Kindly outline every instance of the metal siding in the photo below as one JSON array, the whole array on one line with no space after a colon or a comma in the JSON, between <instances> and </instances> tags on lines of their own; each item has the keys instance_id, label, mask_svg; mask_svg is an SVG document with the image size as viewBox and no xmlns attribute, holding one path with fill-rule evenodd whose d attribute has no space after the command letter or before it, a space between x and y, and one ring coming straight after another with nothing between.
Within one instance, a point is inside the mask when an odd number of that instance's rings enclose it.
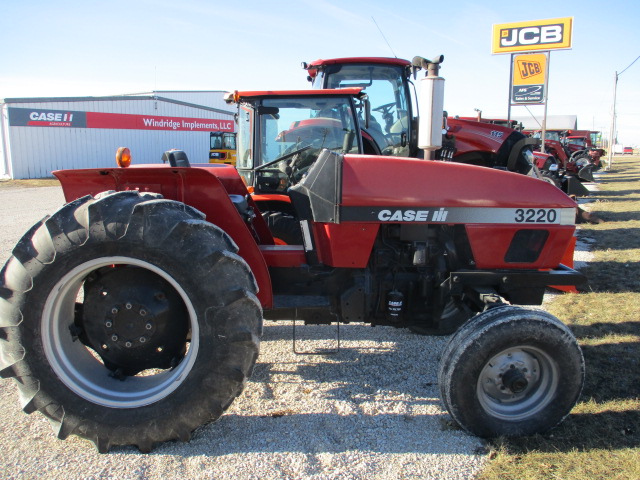
<instances>
[{"instance_id":1,"label":"metal siding","mask_svg":"<svg viewBox=\"0 0 640 480\"><path fill-rule=\"evenodd\" d=\"M8 123L8 114L6 108L6 104L0 102L0 176L4 178L11 176L11 161L10 157L11 151L9 140Z\"/></svg>"},{"instance_id":2,"label":"metal siding","mask_svg":"<svg viewBox=\"0 0 640 480\"><path fill-rule=\"evenodd\" d=\"M159 163L163 152L171 148L184 149L192 163L207 163L209 155L209 132L199 132L154 130L105 129L53 127L14 127L7 127L13 178L39 178L51 176L51 171L61 169L98 168L114 166L116 149L122 146L130 147L134 164ZM129 99L102 101L98 100L15 103L15 107L54 110L63 110L197 118L229 120L230 116L193 107L151 99ZM186 95L187 101L194 99Z\"/></svg>"},{"instance_id":3,"label":"metal siding","mask_svg":"<svg viewBox=\"0 0 640 480\"><path fill-rule=\"evenodd\" d=\"M169 98L180 101L216 108L226 110L231 110L230 106L224 101L224 97L225 91L157 91L152 93L154 94L163 97Z\"/></svg>"}]
</instances>

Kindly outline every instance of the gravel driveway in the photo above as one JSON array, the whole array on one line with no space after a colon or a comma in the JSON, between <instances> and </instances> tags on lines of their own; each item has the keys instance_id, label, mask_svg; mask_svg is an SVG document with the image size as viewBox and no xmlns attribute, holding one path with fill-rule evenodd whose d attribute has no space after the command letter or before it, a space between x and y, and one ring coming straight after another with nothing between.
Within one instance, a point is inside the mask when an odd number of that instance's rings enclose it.
<instances>
[{"instance_id":1,"label":"gravel driveway","mask_svg":"<svg viewBox=\"0 0 640 480\"><path fill-rule=\"evenodd\" d=\"M99 455L90 442L74 437L64 441L57 440L45 418L38 413L28 416L20 411L14 382L0 380L0 428L4 436L0 453L0 478L89 479L365 479L468 479L478 471L486 459L484 442L451 426L440 402L436 376L438 358L447 338L417 336L403 330L357 325L340 326L340 351L336 354L295 354L293 350L291 322L267 323L256 370L244 393L218 422L199 428L189 443L165 443L146 456L133 448L115 448L109 454ZM30 226L63 204L63 197L60 187L24 188L0 187L0 260L4 265L14 244ZM311 351L336 346L337 328L328 326L316 327L297 325L298 350Z\"/></svg>"}]
</instances>

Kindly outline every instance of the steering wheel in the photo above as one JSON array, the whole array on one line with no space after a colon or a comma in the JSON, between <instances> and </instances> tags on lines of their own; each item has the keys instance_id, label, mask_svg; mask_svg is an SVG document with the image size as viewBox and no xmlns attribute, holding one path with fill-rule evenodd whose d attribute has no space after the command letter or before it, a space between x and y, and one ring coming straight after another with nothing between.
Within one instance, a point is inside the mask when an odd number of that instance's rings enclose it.
<instances>
[{"instance_id":1,"label":"steering wheel","mask_svg":"<svg viewBox=\"0 0 640 480\"><path fill-rule=\"evenodd\" d=\"M286 173L289 177L292 186L299 182L314 163L318 156L322 147L323 149L324 141L316 138L308 147L312 149L312 150L306 153L293 156L286 169Z\"/></svg>"},{"instance_id":2,"label":"steering wheel","mask_svg":"<svg viewBox=\"0 0 640 480\"><path fill-rule=\"evenodd\" d=\"M394 120L393 116L391 112L392 108L396 106L396 102L391 102L393 103L384 104L372 109L373 111L380 112L385 123L385 130L388 134L393 124Z\"/></svg>"},{"instance_id":3,"label":"steering wheel","mask_svg":"<svg viewBox=\"0 0 640 480\"><path fill-rule=\"evenodd\" d=\"M308 145L290 152L283 155L271 161L257 167L253 170L257 171L265 169L275 164L293 156L306 150L312 147Z\"/></svg>"},{"instance_id":4,"label":"steering wheel","mask_svg":"<svg viewBox=\"0 0 640 480\"><path fill-rule=\"evenodd\" d=\"M390 103L381 105L372 109L373 111L377 111L382 113L383 117L391 113L391 109L396 105L395 101Z\"/></svg>"}]
</instances>

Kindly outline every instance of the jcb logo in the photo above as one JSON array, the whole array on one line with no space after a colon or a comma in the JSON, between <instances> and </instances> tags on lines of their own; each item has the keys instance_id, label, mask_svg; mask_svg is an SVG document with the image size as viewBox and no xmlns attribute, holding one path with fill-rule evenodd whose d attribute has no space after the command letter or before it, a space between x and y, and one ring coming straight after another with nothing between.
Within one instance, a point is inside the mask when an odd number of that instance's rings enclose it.
<instances>
[{"instance_id":1,"label":"jcb logo","mask_svg":"<svg viewBox=\"0 0 640 480\"><path fill-rule=\"evenodd\" d=\"M563 37L563 25L558 24L556 25L549 25L541 27L532 27L504 29L500 31L500 47L526 46L553 44L561 42Z\"/></svg>"},{"instance_id":2,"label":"jcb logo","mask_svg":"<svg viewBox=\"0 0 640 480\"><path fill-rule=\"evenodd\" d=\"M492 53L501 53L534 51L571 48L572 27L573 17L565 18L503 24L493 26Z\"/></svg>"},{"instance_id":3,"label":"jcb logo","mask_svg":"<svg viewBox=\"0 0 640 480\"><path fill-rule=\"evenodd\" d=\"M543 73L541 62L520 61L518 63L519 73L522 79L527 79Z\"/></svg>"},{"instance_id":4,"label":"jcb logo","mask_svg":"<svg viewBox=\"0 0 640 480\"><path fill-rule=\"evenodd\" d=\"M512 85L531 85L535 84L539 85L545 83L545 79L547 66L547 57L546 53L536 53L532 54L522 54L514 55Z\"/></svg>"}]
</instances>

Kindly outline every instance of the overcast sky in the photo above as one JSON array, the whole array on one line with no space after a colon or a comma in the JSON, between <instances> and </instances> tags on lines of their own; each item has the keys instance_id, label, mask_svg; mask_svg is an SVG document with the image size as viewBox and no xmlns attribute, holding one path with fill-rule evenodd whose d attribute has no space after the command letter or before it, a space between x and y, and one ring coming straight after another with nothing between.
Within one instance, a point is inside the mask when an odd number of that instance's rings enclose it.
<instances>
[{"instance_id":1,"label":"overcast sky","mask_svg":"<svg viewBox=\"0 0 640 480\"><path fill-rule=\"evenodd\" d=\"M591 0L539 0L528 2L403 0L300 0L296 1L140 0L81 1L61 0L0 0L2 8L0 86L0 98L64 96L95 96L163 90L222 90L307 88L306 73L299 67L302 61L345 56L394 56L410 59L417 54L428 58L440 53L446 56L440 75L446 79L445 108L451 115L472 116L476 107L486 116L507 116L510 55L491 55L492 24L574 16L573 48L551 53L548 110L549 115L578 115L578 128L609 131L615 72L620 73L640 55L640 2L636 0L611 0L607 2ZM619 76L617 92L618 138L622 144L640 146L640 60ZM512 115L528 115L525 107L514 107ZM542 107L531 106L529 111L542 115Z\"/></svg>"}]
</instances>

